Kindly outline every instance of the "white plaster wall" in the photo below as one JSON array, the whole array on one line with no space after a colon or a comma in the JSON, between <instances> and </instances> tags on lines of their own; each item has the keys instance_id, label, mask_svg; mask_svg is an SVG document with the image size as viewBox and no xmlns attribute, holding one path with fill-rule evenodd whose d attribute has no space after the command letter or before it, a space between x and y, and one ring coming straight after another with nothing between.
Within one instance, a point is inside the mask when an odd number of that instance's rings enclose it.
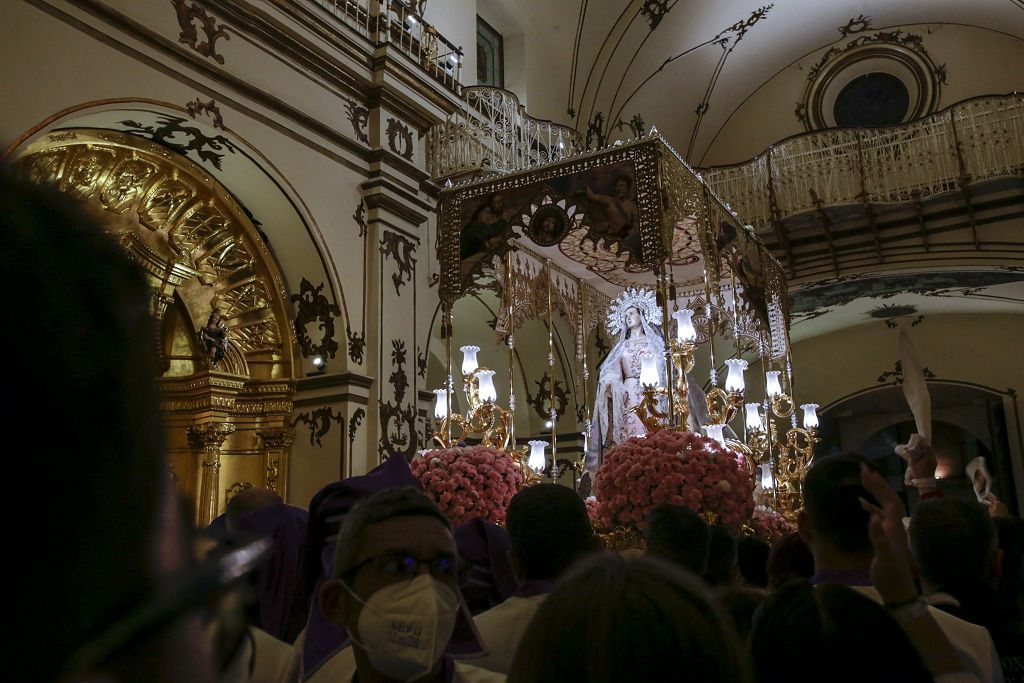
<instances>
[{"instance_id":1,"label":"white plaster wall","mask_svg":"<svg viewBox=\"0 0 1024 683\"><path fill-rule=\"evenodd\" d=\"M344 367L346 352L345 323L368 338L363 364L349 363L349 369L376 377L374 349L380 348L373 307L364 319L363 300L375 286L367 277L367 262L380 257L378 243L360 240L354 216L362 194L360 186L367 178L367 164L356 155L268 109L129 38L105 36L76 27L25 2L5 2L0 25L0 63L21 66L4 70L4 106L0 108L0 148L5 148L48 119L86 104L114 100L151 100L181 107L198 97L215 100L223 117L226 135L242 137L264 156L265 160L293 189L293 196L323 235L323 251L346 297L348 316L335 319L338 358L327 369L335 373ZM320 446L310 445L308 429L299 426L290 464L289 498L303 506L317 489L340 477L342 448L348 449L348 439L341 437L341 425L335 424ZM331 111L325 123L347 135L353 131L344 113L343 100L329 90L312 88L306 80L284 74L268 85L286 93L300 88L304 107ZM357 467L350 473L359 474L376 462L376 384L355 444ZM228 66L259 71L259 63L230 54L226 48L243 42L237 35L224 47ZM397 324L413 340L415 315L391 316L389 335L394 336ZM415 305L429 313L435 290L422 292ZM291 287L296 290L305 270L299 262L288 275ZM167 6L173 26L171 38L176 40L178 31L171 6ZM415 344L410 344L410 381L414 370ZM418 228L403 226L425 237L427 225ZM221 180L231 192L231 178ZM427 214L430 209L419 206L416 210ZM415 401L415 383L409 388Z\"/></svg>"},{"instance_id":2,"label":"white plaster wall","mask_svg":"<svg viewBox=\"0 0 1024 683\"><path fill-rule=\"evenodd\" d=\"M476 85L476 28L477 0L428 0L423 17L430 23L450 42L463 50L462 84L467 85Z\"/></svg>"}]
</instances>

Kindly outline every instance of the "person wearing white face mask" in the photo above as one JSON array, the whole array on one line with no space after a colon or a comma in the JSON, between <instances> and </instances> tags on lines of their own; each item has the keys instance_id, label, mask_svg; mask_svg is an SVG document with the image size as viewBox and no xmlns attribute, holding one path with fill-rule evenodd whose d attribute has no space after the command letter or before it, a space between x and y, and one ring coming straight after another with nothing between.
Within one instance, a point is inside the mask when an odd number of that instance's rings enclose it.
<instances>
[{"instance_id":1,"label":"person wearing white face mask","mask_svg":"<svg viewBox=\"0 0 1024 683\"><path fill-rule=\"evenodd\" d=\"M504 681L504 677L457 661L445 654L458 625L471 628L458 591L458 559L451 523L434 502L413 487L384 490L359 503L345 518L338 540L332 580L325 582L319 593L320 608L332 622L347 629L352 642L351 657L334 657L337 666L331 668L331 681L443 683L451 680L463 683L486 683Z\"/></svg>"}]
</instances>

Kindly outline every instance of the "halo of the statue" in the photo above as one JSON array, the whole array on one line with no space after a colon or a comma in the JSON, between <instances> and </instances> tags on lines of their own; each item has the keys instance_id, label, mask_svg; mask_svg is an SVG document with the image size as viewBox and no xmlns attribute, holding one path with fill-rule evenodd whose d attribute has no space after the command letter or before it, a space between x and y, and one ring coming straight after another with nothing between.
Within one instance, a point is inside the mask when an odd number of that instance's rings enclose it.
<instances>
[{"instance_id":1,"label":"halo of the statue","mask_svg":"<svg viewBox=\"0 0 1024 683\"><path fill-rule=\"evenodd\" d=\"M626 328L625 316L629 308L636 308L649 325L661 326L662 320L662 308L657 304L656 295L652 290L640 288L628 288L612 301L607 313L607 327L613 338L618 336L621 331Z\"/></svg>"}]
</instances>

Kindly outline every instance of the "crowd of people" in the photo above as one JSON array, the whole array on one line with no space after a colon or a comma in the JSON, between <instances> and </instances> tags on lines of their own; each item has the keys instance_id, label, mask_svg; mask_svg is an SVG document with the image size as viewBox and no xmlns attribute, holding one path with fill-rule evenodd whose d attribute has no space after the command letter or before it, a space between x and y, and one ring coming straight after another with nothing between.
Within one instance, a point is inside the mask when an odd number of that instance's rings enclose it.
<instances>
[{"instance_id":1,"label":"crowd of people","mask_svg":"<svg viewBox=\"0 0 1024 683\"><path fill-rule=\"evenodd\" d=\"M274 493L254 488L237 495L210 528L190 531L167 470L153 380L151 295L140 273L86 213L61 195L0 176L0 222L9 242L0 257L10 290L27 293L13 304L20 324L46 346L41 363L14 363L15 381L26 391L10 419L19 448L10 457L17 481L38 481L40 456L58 471L36 494L29 524L15 520L14 645L9 681L158 681L471 682L676 681L772 683L810 681L1024 681L1024 521L1008 516L993 518L982 504L942 496L934 479L934 458L925 445L910 464L921 501L906 524L906 504L868 462L854 456L833 456L814 463L805 477L798 532L771 544L715 526L684 506L662 505L645 521L643 549L620 553L602 546L580 497L568 487L541 483L521 490L510 503L504 528L477 518L457 528L423 491L403 457L392 457L370 473L329 484L304 509L285 503ZM7 335L9 355L42 348ZM39 434L46 434L45 453L37 455Z\"/></svg>"}]
</instances>

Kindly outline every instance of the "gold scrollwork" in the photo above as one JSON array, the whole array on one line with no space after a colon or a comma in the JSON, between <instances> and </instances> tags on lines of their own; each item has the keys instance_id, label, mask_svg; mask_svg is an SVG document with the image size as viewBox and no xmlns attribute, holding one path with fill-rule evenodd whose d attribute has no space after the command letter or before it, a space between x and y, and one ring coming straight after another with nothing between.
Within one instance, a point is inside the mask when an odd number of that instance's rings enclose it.
<instances>
[{"instance_id":1,"label":"gold scrollwork","mask_svg":"<svg viewBox=\"0 0 1024 683\"><path fill-rule=\"evenodd\" d=\"M201 168L149 141L114 131L78 129L35 141L20 152L14 164L32 181L57 184L61 188L109 213L108 229L117 236L132 257L150 273L156 295L170 302L177 288L193 320L205 320L211 299L223 307L224 318L239 349L248 355L257 354L276 365L279 375L290 376L292 357L287 312L275 284L282 281L273 257L266 250L250 218L238 203Z\"/></svg>"},{"instance_id":2,"label":"gold scrollwork","mask_svg":"<svg viewBox=\"0 0 1024 683\"><path fill-rule=\"evenodd\" d=\"M725 424L729 422L734 418L739 407L743 400L743 396L742 392L727 392L716 386L710 389L706 395L707 405L710 417L713 424Z\"/></svg>"}]
</instances>

